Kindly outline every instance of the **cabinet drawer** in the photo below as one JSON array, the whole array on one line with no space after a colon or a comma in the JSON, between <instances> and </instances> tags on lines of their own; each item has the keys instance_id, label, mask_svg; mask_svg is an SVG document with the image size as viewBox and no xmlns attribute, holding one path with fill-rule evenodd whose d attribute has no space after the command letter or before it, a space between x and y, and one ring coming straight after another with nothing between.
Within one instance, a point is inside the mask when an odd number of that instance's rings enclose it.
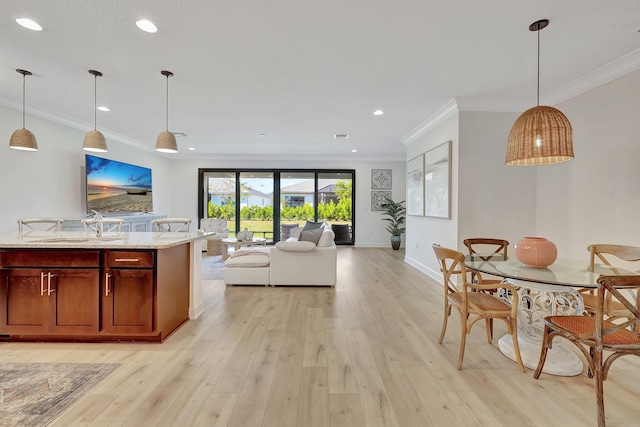
<instances>
[{"instance_id":1,"label":"cabinet drawer","mask_svg":"<svg viewBox=\"0 0 640 427\"><path fill-rule=\"evenodd\" d=\"M108 268L138 268L142 267L151 268L154 266L154 251L107 251L105 254L105 266Z\"/></svg>"},{"instance_id":2,"label":"cabinet drawer","mask_svg":"<svg viewBox=\"0 0 640 427\"><path fill-rule=\"evenodd\" d=\"M100 252L97 250L84 250L80 251L76 250L4 250L0 252L0 266L6 267L100 267Z\"/></svg>"}]
</instances>

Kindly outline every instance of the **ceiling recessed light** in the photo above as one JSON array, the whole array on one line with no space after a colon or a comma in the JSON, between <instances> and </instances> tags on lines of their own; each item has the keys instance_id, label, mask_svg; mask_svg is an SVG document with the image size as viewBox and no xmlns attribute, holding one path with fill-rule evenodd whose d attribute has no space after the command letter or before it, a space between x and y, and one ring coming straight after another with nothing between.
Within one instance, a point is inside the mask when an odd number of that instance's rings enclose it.
<instances>
[{"instance_id":1,"label":"ceiling recessed light","mask_svg":"<svg viewBox=\"0 0 640 427\"><path fill-rule=\"evenodd\" d=\"M266 137L266 134L262 133L258 135L260 136L258 137L262 137L262 138Z\"/></svg>"},{"instance_id":2,"label":"ceiling recessed light","mask_svg":"<svg viewBox=\"0 0 640 427\"><path fill-rule=\"evenodd\" d=\"M150 21L145 19L143 19L136 21L136 23L137 27L146 32L150 33L154 33L158 30L156 26L153 22Z\"/></svg>"},{"instance_id":3,"label":"ceiling recessed light","mask_svg":"<svg viewBox=\"0 0 640 427\"><path fill-rule=\"evenodd\" d=\"M35 21L28 18L18 18L17 17L16 22L23 27L34 31L41 31L43 28L36 22Z\"/></svg>"},{"instance_id":4,"label":"ceiling recessed light","mask_svg":"<svg viewBox=\"0 0 640 427\"><path fill-rule=\"evenodd\" d=\"M377 116L382 115L385 113L381 110L377 110L372 113Z\"/></svg>"},{"instance_id":5,"label":"ceiling recessed light","mask_svg":"<svg viewBox=\"0 0 640 427\"><path fill-rule=\"evenodd\" d=\"M349 135L347 134L335 134L334 137L334 139L348 139L349 137Z\"/></svg>"},{"instance_id":6,"label":"ceiling recessed light","mask_svg":"<svg viewBox=\"0 0 640 427\"><path fill-rule=\"evenodd\" d=\"M171 132L173 133L175 137L187 137L188 135L186 133L182 132Z\"/></svg>"},{"instance_id":7,"label":"ceiling recessed light","mask_svg":"<svg viewBox=\"0 0 640 427\"><path fill-rule=\"evenodd\" d=\"M189 147L188 150L193 151L197 150L194 148L196 147Z\"/></svg>"},{"instance_id":8,"label":"ceiling recessed light","mask_svg":"<svg viewBox=\"0 0 640 427\"><path fill-rule=\"evenodd\" d=\"M108 107L104 106L101 106L97 107L97 110L105 112L109 112L111 110Z\"/></svg>"},{"instance_id":9,"label":"ceiling recessed light","mask_svg":"<svg viewBox=\"0 0 640 427\"><path fill-rule=\"evenodd\" d=\"M358 150L356 149L352 149L351 152L354 153L358 152Z\"/></svg>"}]
</instances>

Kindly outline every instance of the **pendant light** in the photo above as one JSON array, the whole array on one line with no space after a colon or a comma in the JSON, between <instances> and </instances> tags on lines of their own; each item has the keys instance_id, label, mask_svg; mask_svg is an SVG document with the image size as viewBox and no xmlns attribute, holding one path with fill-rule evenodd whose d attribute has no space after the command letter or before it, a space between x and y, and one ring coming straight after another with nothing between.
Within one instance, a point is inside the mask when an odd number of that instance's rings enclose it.
<instances>
[{"instance_id":1,"label":"pendant light","mask_svg":"<svg viewBox=\"0 0 640 427\"><path fill-rule=\"evenodd\" d=\"M29 71L21 69L16 69L16 72L23 75L23 96L22 121L23 127L13 132L10 139L10 148L27 151L37 151L38 149L36 138L33 133L25 128L25 82L27 74L28 76L33 74Z\"/></svg>"},{"instance_id":2,"label":"pendant light","mask_svg":"<svg viewBox=\"0 0 640 427\"><path fill-rule=\"evenodd\" d=\"M536 31L538 40L537 99L537 106L527 110L515 121L508 138L507 152L505 164L522 166L550 164L564 162L574 158L572 139L572 128L570 122L560 110L549 106L540 106L540 31L549 25L549 20L545 19L534 22L529 27L529 31Z\"/></svg>"},{"instance_id":3,"label":"pendant light","mask_svg":"<svg viewBox=\"0 0 640 427\"><path fill-rule=\"evenodd\" d=\"M176 139L174 134L168 130L169 102L169 77L173 77L173 73L169 71L164 70L160 73L165 76L167 81L166 96L166 130L160 133L157 139L156 147L156 151L167 153L176 153L178 152Z\"/></svg>"},{"instance_id":4,"label":"pendant light","mask_svg":"<svg viewBox=\"0 0 640 427\"><path fill-rule=\"evenodd\" d=\"M94 70L87 71L94 76L94 130L88 132L85 136L83 144L83 149L92 152L107 152L107 144L104 135L99 131L97 131L97 77L104 75L101 72Z\"/></svg>"}]
</instances>

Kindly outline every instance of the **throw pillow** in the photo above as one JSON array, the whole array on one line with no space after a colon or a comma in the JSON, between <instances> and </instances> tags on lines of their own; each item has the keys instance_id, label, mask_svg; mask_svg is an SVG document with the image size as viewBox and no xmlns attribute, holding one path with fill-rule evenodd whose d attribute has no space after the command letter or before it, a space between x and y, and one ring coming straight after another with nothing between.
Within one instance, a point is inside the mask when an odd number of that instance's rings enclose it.
<instances>
[{"instance_id":1,"label":"throw pillow","mask_svg":"<svg viewBox=\"0 0 640 427\"><path fill-rule=\"evenodd\" d=\"M318 228L314 229L305 231L303 230L300 234L299 241L307 241L312 242L317 245L319 240L322 235L324 230L321 228Z\"/></svg>"},{"instance_id":2,"label":"throw pillow","mask_svg":"<svg viewBox=\"0 0 640 427\"><path fill-rule=\"evenodd\" d=\"M327 247L331 246L334 241L335 235L333 231L329 230L325 230L322 234L317 244L318 247Z\"/></svg>"},{"instance_id":3,"label":"throw pillow","mask_svg":"<svg viewBox=\"0 0 640 427\"><path fill-rule=\"evenodd\" d=\"M321 228L323 224L323 222L315 222L309 221L307 220L305 225L302 230L302 231L306 231L316 229Z\"/></svg>"}]
</instances>

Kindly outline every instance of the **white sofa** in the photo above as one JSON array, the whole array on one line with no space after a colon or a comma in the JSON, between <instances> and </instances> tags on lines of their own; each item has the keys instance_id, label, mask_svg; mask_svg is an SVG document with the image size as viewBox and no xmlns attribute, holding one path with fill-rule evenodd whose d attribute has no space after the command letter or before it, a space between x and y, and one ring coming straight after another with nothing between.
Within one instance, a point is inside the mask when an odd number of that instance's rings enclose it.
<instances>
[{"instance_id":1,"label":"white sofa","mask_svg":"<svg viewBox=\"0 0 640 427\"><path fill-rule=\"evenodd\" d=\"M269 266L263 265L264 257L252 249L242 249L238 255L229 258L225 263L224 274L224 280L226 285L246 284L280 286L335 286L337 275L337 250L334 240L335 235L331 229L324 229L318 244L306 241L297 241L298 232L292 233L293 237L283 242L277 242L275 246L268 248L269 254ZM245 252L255 252L249 255Z\"/></svg>"}]
</instances>

